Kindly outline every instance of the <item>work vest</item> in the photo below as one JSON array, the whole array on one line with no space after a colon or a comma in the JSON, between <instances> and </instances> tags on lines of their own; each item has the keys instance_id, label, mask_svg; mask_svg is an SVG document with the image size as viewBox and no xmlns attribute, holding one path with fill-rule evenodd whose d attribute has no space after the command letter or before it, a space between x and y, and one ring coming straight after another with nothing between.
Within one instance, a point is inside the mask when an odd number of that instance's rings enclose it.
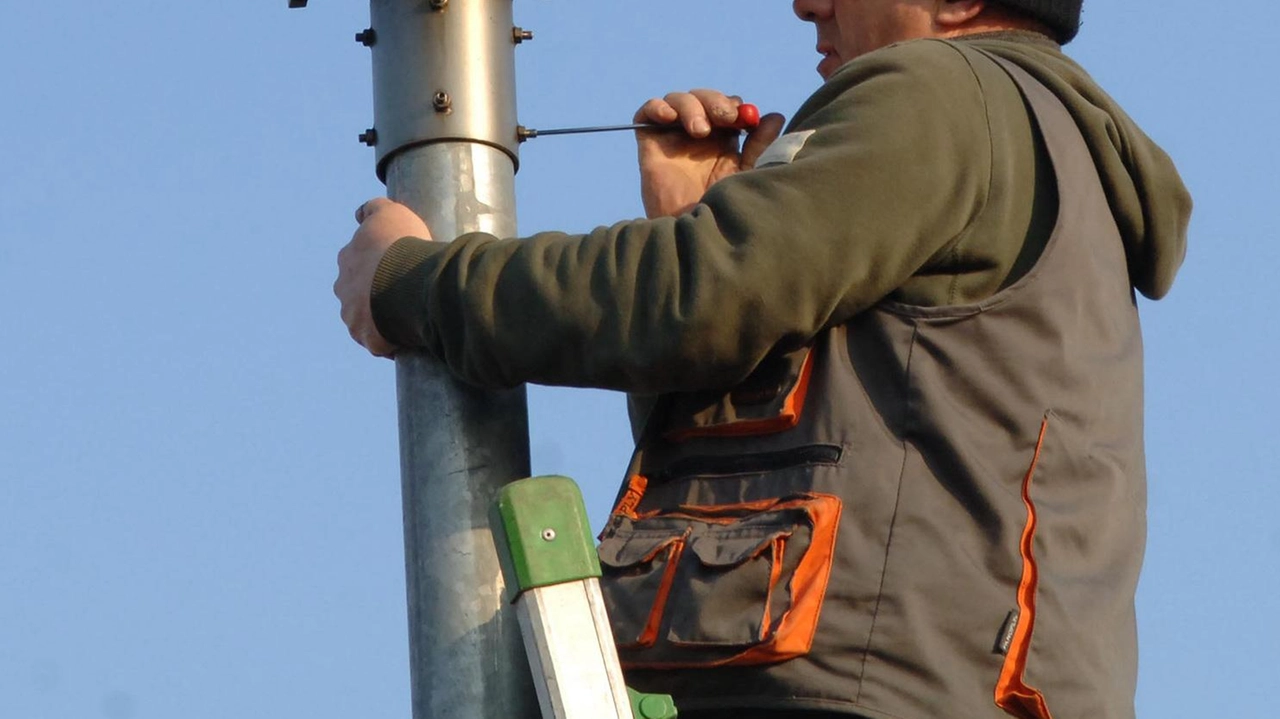
<instances>
[{"instance_id":1,"label":"work vest","mask_svg":"<svg viewBox=\"0 0 1280 719\"><path fill-rule=\"evenodd\" d=\"M1047 146L1057 181L1060 216L1042 255L1026 275L984 301L958 306L920 307L885 301L818 336L810 345L772 356L733 391L665 396L651 418L599 545L607 604L628 681L640 690L673 694L681 710L746 707L840 710L878 719L1116 719L1132 717L1136 669L1134 596L1145 539L1145 474L1142 441L1142 352L1138 318L1122 243L1088 149L1064 105L1021 68L988 54L1007 70L1026 98Z\"/></svg>"}]
</instances>

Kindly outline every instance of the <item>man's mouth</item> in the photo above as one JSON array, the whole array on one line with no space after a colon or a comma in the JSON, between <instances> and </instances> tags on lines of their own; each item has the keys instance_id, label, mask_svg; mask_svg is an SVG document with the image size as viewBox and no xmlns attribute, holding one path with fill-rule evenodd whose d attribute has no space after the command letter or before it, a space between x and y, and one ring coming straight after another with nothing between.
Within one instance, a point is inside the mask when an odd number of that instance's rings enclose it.
<instances>
[{"instance_id":1,"label":"man's mouth","mask_svg":"<svg viewBox=\"0 0 1280 719\"><path fill-rule=\"evenodd\" d=\"M822 55L822 59L817 66L817 72L825 79L829 77L841 64L833 46L825 43L820 43L816 48L818 53Z\"/></svg>"}]
</instances>

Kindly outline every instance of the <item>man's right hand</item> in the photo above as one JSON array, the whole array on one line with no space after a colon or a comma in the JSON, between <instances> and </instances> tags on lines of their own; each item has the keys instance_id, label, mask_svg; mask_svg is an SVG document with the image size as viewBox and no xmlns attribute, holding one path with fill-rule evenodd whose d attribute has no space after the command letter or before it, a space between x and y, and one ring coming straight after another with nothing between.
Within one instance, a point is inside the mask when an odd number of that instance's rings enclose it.
<instances>
[{"instance_id":1,"label":"man's right hand","mask_svg":"<svg viewBox=\"0 0 1280 719\"><path fill-rule=\"evenodd\" d=\"M634 122L658 124L680 124L684 130L637 131L642 197L647 217L652 218L683 214L695 205L710 186L719 180L742 170L751 169L762 152L780 135L785 123L781 115L774 113L762 117L758 126L749 132L739 150L739 132L729 129L737 120L742 99L712 90L698 89L687 92L676 92L647 101L635 114Z\"/></svg>"}]
</instances>

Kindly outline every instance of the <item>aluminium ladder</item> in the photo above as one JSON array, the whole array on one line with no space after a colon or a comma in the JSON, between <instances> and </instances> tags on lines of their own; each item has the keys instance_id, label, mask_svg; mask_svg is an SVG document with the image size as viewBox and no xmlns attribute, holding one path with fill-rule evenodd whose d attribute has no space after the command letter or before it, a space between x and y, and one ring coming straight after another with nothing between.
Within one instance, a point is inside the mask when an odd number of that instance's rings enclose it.
<instances>
[{"instance_id":1,"label":"aluminium ladder","mask_svg":"<svg viewBox=\"0 0 1280 719\"><path fill-rule=\"evenodd\" d=\"M567 477L551 476L519 480L503 487L494 506L492 525L507 588L507 599L515 604L543 719L674 719L678 715L670 696L642 694L626 688L599 583L601 572L581 493L575 483Z\"/></svg>"}]
</instances>

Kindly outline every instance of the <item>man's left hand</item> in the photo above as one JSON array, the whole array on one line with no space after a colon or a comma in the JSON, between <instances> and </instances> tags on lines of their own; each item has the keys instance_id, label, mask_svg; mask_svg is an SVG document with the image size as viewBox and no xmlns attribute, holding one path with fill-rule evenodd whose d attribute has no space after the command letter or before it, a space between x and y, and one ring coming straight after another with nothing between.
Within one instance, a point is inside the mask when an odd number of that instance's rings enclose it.
<instances>
[{"instance_id":1,"label":"man's left hand","mask_svg":"<svg viewBox=\"0 0 1280 719\"><path fill-rule=\"evenodd\" d=\"M430 240L430 232L425 223L408 207L385 198L375 198L361 205L356 212L356 221L361 224L351 240L338 254L339 275L332 288L341 303L341 316L353 339L375 356L393 357L398 348L389 342L379 333L373 318L371 304L371 291L374 275L384 254L393 243L407 235Z\"/></svg>"}]
</instances>

